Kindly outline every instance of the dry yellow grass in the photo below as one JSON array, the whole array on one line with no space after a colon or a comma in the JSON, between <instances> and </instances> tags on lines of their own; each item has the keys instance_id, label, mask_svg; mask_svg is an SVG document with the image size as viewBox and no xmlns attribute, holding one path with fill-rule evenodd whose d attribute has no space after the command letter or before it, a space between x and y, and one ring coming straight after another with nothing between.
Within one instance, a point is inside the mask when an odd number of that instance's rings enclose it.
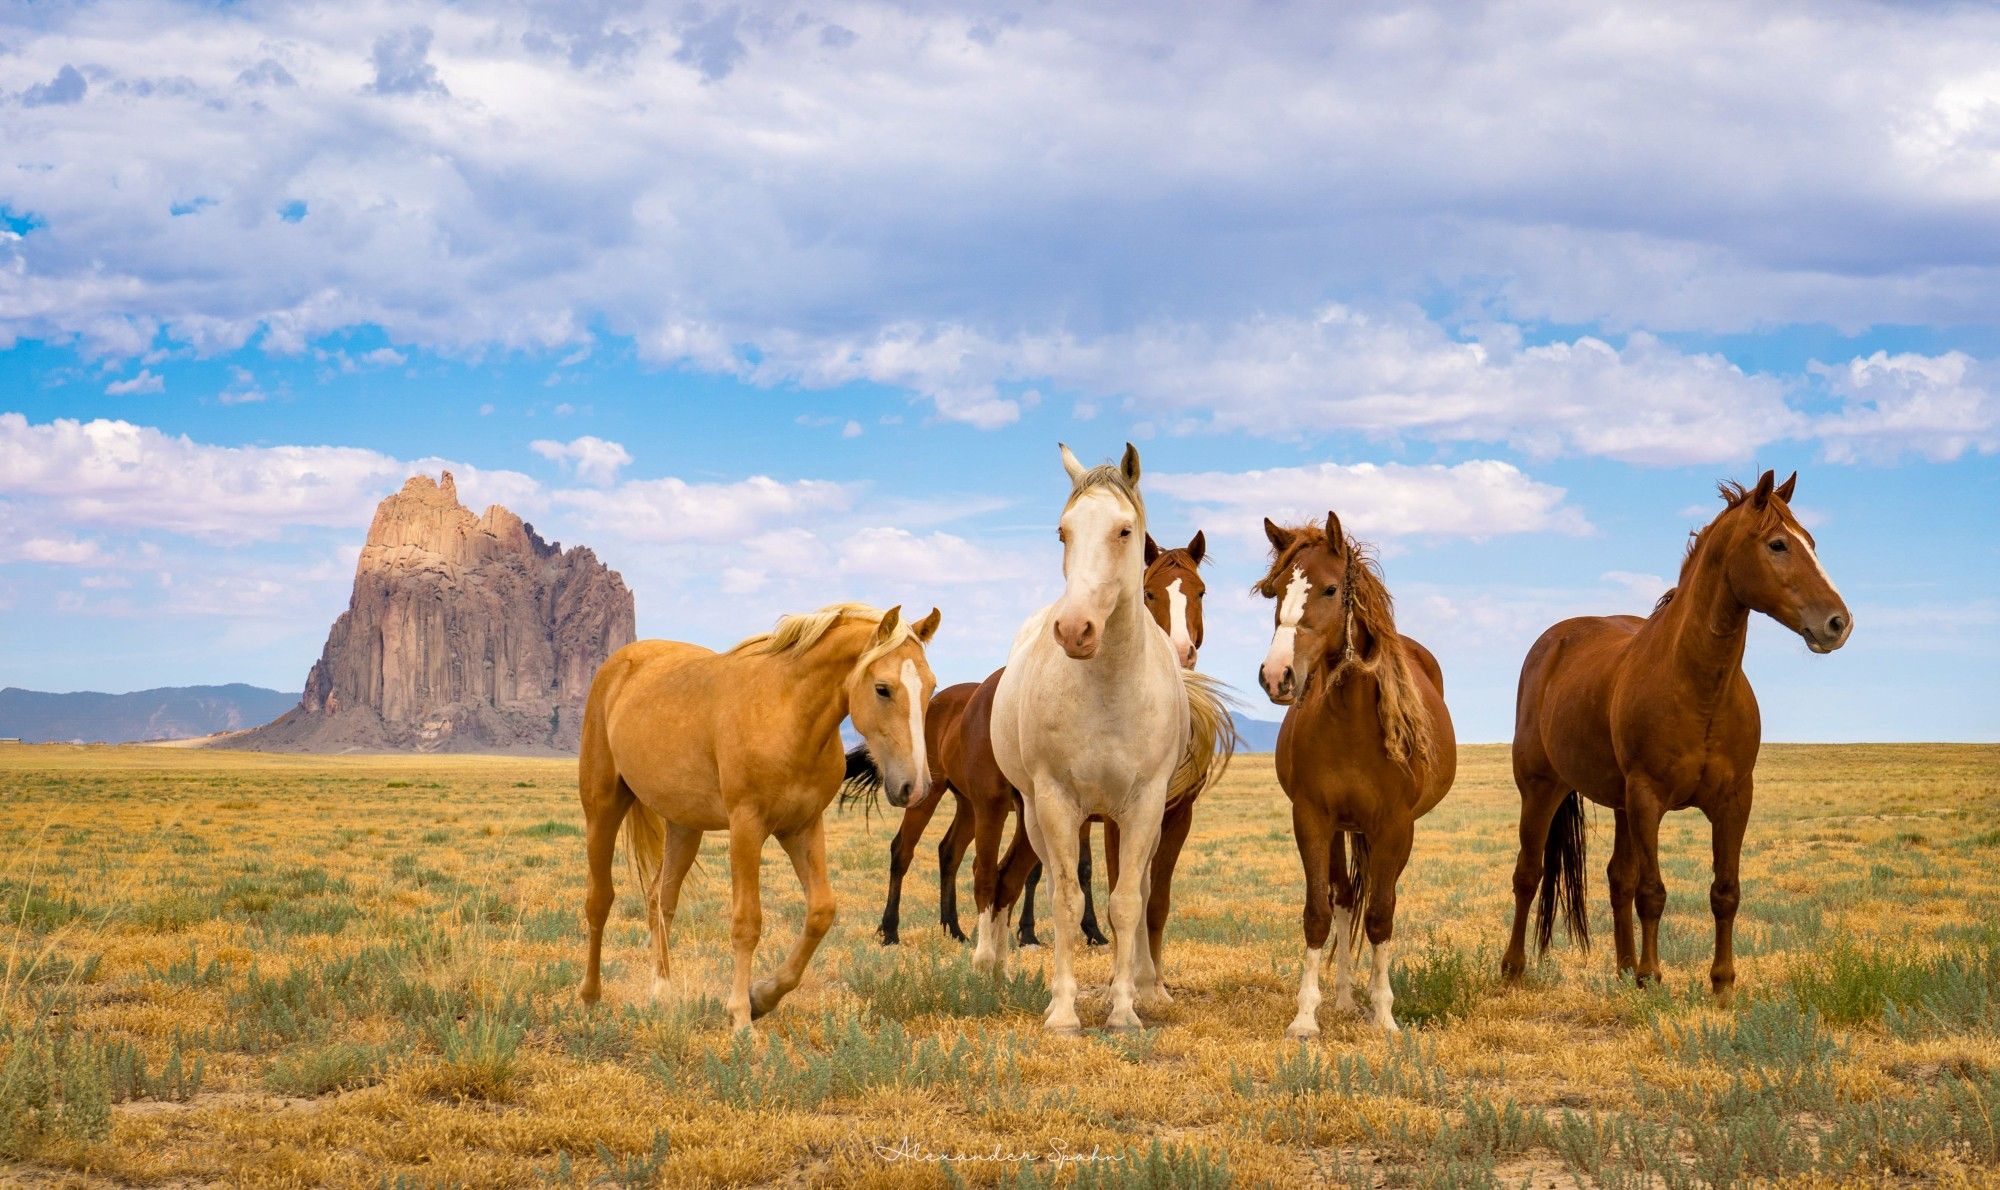
<instances>
[{"instance_id":1,"label":"dry yellow grass","mask_svg":"<svg viewBox=\"0 0 2000 1190\"><path fill-rule=\"evenodd\" d=\"M1737 1006L1708 1006L1707 824L1675 814L1662 833L1671 898L1662 942L1670 986L1644 993L1612 979L1602 878L1609 817L1595 823L1590 861L1598 948L1560 948L1522 990L1492 980L1507 923L1515 801L1503 748L1468 748L1455 792L1420 828L1398 905L1401 1043L1324 1010L1325 1036L1307 1051L1281 1042L1299 970L1299 880L1286 803L1264 757L1245 757L1203 801L1182 867L1166 968L1178 1002L1141 1036L1049 1040L1039 1030L1041 951L1016 956L1022 979L996 1000L937 929L931 847L906 883L903 947L875 944L891 818L833 815L830 851L842 917L802 988L742 1044L724 1029L727 867L719 836L688 883L675 940L677 1002L646 1004L643 921L622 865L604 1008L577 1008L582 860L570 764L499 758L296 758L144 749L0 746L0 1039L1 1176L32 1182L315 1185L786 1184L1218 1180L1240 1184L1697 1183L1770 1175L1818 1185L1914 1178L1987 1182L1998 1152L2000 1065L1994 922L2000 889L2000 749L1968 746L1767 747L1746 857ZM767 968L799 927L797 885L775 845L765 858ZM1144 1151L1157 1136L1173 1164L1061 1163L1052 1155ZM1107 953L1083 960L1085 1023L1103 1020Z\"/></svg>"}]
</instances>

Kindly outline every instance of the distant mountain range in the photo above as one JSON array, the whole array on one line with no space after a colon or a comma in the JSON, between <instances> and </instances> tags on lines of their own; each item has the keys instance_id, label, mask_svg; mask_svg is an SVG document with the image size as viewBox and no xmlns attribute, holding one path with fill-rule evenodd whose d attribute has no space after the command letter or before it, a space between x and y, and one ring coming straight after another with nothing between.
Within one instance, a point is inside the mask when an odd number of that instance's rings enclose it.
<instances>
[{"instance_id":1,"label":"distant mountain range","mask_svg":"<svg viewBox=\"0 0 2000 1190\"><path fill-rule=\"evenodd\" d=\"M240 684L215 686L167 687L120 694L93 692L49 693L12 687L0 688L0 738L17 738L27 742L127 742L187 738L262 725L298 705L301 695Z\"/></svg>"},{"instance_id":2,"label":"distant mountain range","mask_svg":"<svg viewBox=\"0 0 2000 1190\"><path fill-rule=\"evenodd\" d=\"M1239 751L1247 753L1269 753L1275 751L1280 726L1279 722L1248 718L1240 713L1232 713L1239 738Z\"/></svg>"}]
</instances>

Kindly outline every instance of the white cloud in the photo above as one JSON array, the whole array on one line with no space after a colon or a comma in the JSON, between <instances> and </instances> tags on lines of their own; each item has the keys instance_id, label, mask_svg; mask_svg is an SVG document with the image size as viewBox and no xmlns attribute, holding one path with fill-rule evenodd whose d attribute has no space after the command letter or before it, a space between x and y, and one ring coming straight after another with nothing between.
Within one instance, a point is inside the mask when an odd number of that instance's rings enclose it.
<instances>
[{"instance_id":1,"label":"white cloud","mask_svg":"<svg viewBox=\"0 0 2000 1190\"><path fill-rule=\"evenodd\" d=\"M566 443L541 438L530 443L530 449L537 455L558 462L585 482L607 487L616 481L619 470L632 462L632 457L622 444L591 436L580 436Z\"/></svg>"},{"instance_id":2,"label":"white cloud","mask_svg":"<svg viewBox=\"0 0 2000 1190\"><path fill-rule=\"evenodd\" d=\"M816 517L848 508L854 492L850 485L816 480L782 482L762 475L724 483L692 483L675 477L627 481L614 489L554 492L550 499L587 533L651 543L720 541L740 538L769 523L787 518Z\"/></svg>"},{"instance_id":3,"label":"white cloud","mask_svg":"<svg viewBox=\"0 0 2000 1190\"><path fill-rule=\"evenodd\" d=\"M1758 331L1785 323L1984 325L1999 300L2000 174L1992 153L2000 17L1976 6L1827 5L1774 21L1754 6L1681 10L1558 3L1530 8L1197 6L1165 22L1147 8L1031 8L994 37L970 39L958 8L839 0L828 8L691 15L678 4L591 6L557 16L544 4L221 10L141 2L57 10L9 43L0 89L76 100L0 110L10 202L42 225L0 240L0 345L26 336L136 357L164 338L210 355L251 343L289 354L340 328L379 325L399 345L464 353L584 350L600 334L632 337L647 360L808 384L885 383L921 391L946 419L1009 425L1041 379L1164 406L1195 423L1244 411L1280 423L1492 441L1650 461L1710 461L1793 432L1772 382L1628 333ZM1597 328L1553 345L1468 352L1452 328L1484 323ZM1329 295L1370 295L1361 325L1326 326L1303 314ZM1438 313L1427 322L1384 312L1420 299ZM1559 411L1539 416L1528 398L1546 381ZM1236 366L1180 369L1201 348Z\"/></svg>"},{"instance_id":4,"label":"white cloud","mask_svg":"<svg viewBox=\"0 0 2000 1190\"><path fill-rule=\"evenodd\" d=\"M1863 458L1890 459L1909 452L1935 460L1953 460L1967 453L1992 454L2000 450L2000 368L1954 351L1935 356L1879 352L1838 366L1815 364L1813 368L1843 403L1840 412L1819 420L1815 427L1830 461L1845 462Z\"/></svg>"},{"instance_id":5,"label":"white cloud","mask_svg":"<svg viewBox=\"0 0 2000 1190\"><path fill-rule=\"evenodd\" d=\"M1564 489L1532 480L1509 463L1479 459L1454 465L1346 464L1331 463L1241 472L1151 473L1144 480L1148 487L1194 507L1204 526L1242 538L1260 538L1263 517L1285 523L1321 518L1330 510L1338 514L1346 530L1364 538L1449 537L1480 539L1513 533L1544 532L1583 534L1593 531L1581 512L1566 503Z\"/></svg>"},{"instance_id":6,"label":"white cloud","mask_svg":"<svg viewBox=\"0 0 2000 1190\"><path fill-rule=\"evenodd\" d=\"M845 575L896 583L956 585L986 583L1019 577L1028 570L1024 559L997 554L952 534L937 531L924 536L894 527L868 527L849 535L836 548L838 570Z\"/></svg>"},{"instance_id":7,"label":"white cloud","mask_svg":"<svg viewBox=\"0 0 2000 1190\"><path fill-rule=\"evenodd\" d=\"M217 540L268 539L299 526L353 529L367 524L375 504L415 471L453 468L462 490L519 497L536 491L534 481L517 473L493 472L440 460L404 461L367 449L324 446L220 447L119 420L30 422L19 413L0 413L0 495L38 500L66 522L163 530Z\"/></svg>"},{"instance_id":8,"label":"white cloud","mask_svg":"<svg viewBox=\"0 0 2000 1190\"><path fill-rule=\"evenodd\" d=\"M106 559L97 542L66 536L36 536L18 540L0 541L0 562L20 562L59 565L87 565L101 563Z\"/></svg>"},{"instance_id":9,"label":"white cloud","mask_svg":"<svg viewBox=\"0 0 2000 1190\"><path fill-rule=\"evenodd\" d=\"M382 367L393 367L400 366L408 360L405 354L391 347L382 347L371 350L360 357L360 362L367 365Z\"/></svg>"},{"instance_id":10,"label":"white cloud","mask_svg":"<svg viewBox=\"0 0 2000 1190\"><path fill-rule=\"evenodd\" d=\"M164 379L149 369L142 369L137 375L125 380L117 381L107 384L104 391L108 395L156 394L164 391Z\"/></svg>"}]
</instances>

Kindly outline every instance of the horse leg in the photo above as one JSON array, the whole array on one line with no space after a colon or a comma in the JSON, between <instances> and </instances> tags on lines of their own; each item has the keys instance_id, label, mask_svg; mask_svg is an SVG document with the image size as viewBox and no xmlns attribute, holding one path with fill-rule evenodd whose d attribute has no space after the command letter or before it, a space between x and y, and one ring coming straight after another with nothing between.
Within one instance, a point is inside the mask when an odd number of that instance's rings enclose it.
<instances>
[{"instance_id":1,"label":"horse leg","mask_svg":"<svg viewBox=\"0 0 2000 1190\"><path fill-rule=\"evenodd\" d=\"M1293 800L1294 837L1305 878L1305 890L1302 922L1305 946L1295 1017L1284 1032L1288 1041L1311 1041L1320 1035L1317 1013L1322 998L1319 983L1324 949L1332 919L1329 893L1330 851L1337 838L1330 816L1321 809Z\"/></svg>"},{"instance_id":2,"label":"horse leg","mask_svg":"<svg viewBox=\"0 0 2000 1190\"><path fill-rule=\"evenodd\" d=\"M800 937L779 969L752 989L751 1008L753 1016L762 1016L770 1011L798 986L808 963L835 920L836 907L827 872L823 818L815 818L811 825L779 837L780 844L791 859L804 893L805 915Z\"/></svg>"},{"instance_id":3,"label":"horse leg","mask_svg":"<svg viewBox=\"0 0 2000 1190\"><path fill-rule=\"evenodd\" d=\"M1165 930L1170 910L1173 874L1191 826L1193 801L1187 800L1167 811L1162 823L1159 843L1150 866L1148 886L1145 895L1147 947L1147 969L1141 973L1141 998L1163 1006L1173 1002L1164 981L1162 950ZM1111 826L1107 823L1107 852Z\"/></svg>"},{"instance_id":4,"label":"horse leg","mask_svg":"<svg viewBox=\"0 0 2000 1190\"><path fill-rule=\"evenodd\" d=\"M1042 865L1038 861L1025 864L1025 874L1022 878L1020 897L1020 916L1017 942L1023 948L1040 946L1035 919L1035 896L1041 877ZM1002 861L1002 888L1008 884L1008 876L1017 862L1017 853L1010 847L1009 855ZM1032 853L1032 848L1023 845L1023 849ZM1003 903L1007 898L1003 890ZM1024 833L1016 838L1025 838Z\"/></svg>"},{"instance_id":5,"label":"horse leg","mask_svg":"<svg viewBox=\"0 0 2000 1190\"><path fill-rule=\"evenodd\" d=\"M1617 968L1621 977L1634 972L1636 965L1636 948L1634 938L1634 905L1638 883L1637 857L1630 832L1629 814L1623 808L1614 812L1615 837L1613 854L1608 864L1607 875L1610 888Z\"/></svg>"},{"instance_id":6,"label":"horse leg","mask_svg":"<svg viewBox=\"0 0 2000 1190\"><path fill-rule=\"evenodd\" d=\"M685 876L699 854L702 832L668 822L668 833L661 872L649 897L649 921L653 942L655 970L650 993L657 1002L664 994L669 973L669 943L671 930Z\"/></svg>"},{"instance_id":7,"label":"horse leg","mask_svg":"<svg viewBox=\"0 0 2000 1190\"><path fill-rule=\"evenodd\" d=\"M601 961L603 933L614 899L612 868L619 829L636 799L612 766L606 749L588 750L581 764L580 795L586 820L587 881L585 906L588 934L586 969L578 994L584 1003L594 1005L601 999Z\"/></svg>"},{"instance_id":8,"label":"horse leg","mask_svg":"<svg viewBox=\"0 0 2000 1190\"><path fill-rule=\"evenodd\" d=\"M761 929L759 870L762 846L768 833L763 823L752 814L738 813L731 816L730 832L731 904L731 936L734 968L731 990L727 1004L733 1027L738 1030L747 1029L754 1018L751 987L752 964Z\"/></svg>"},{"instance_id":9,"label":"horse leg","mask_svg":"<svg viewBox=\"0 0 2000 1190\"><path fill-rule=\"evenodd\" d=\"M1635 972L1636 984L1643 986L1661 980L1657 944L1659 922L1664 912L1666 893L1658 851L1658 835L1666 804L1665 800L1649 781L1636 775L1628 775L1626 786L1626 808L1638 879L1636 897L1641 936L1640 956Z\"/></svg>"},{"instance_id":10,"label":"horse leg","mask_svg":"<svg viewBox=\"0 0 2000 1190\"><path fill-rule=\"evenodd\" d=\"M877 934L884 946L899 944L900 897L904 877L912 861L923 833L935 812L941 796L931 796L911 805L904 812L898 830L890 842L889 888Z\"/></svg>"},{"instance_id":11,"label":"horse leg","mask_svg":"<svg viewBox=\"0 0 2000 1190\"><path fill-rule=\"evenodd\" d=\"M1032 807L1024 805L1024 814L1031 844L1044 859L1044 874L1051 891L1051 914L1054 937L1050 1004L1045 1015L1045 1028L1057 1034L1074 1035L1082 1031L1075 1004L1077 984L1073 968L1073 952L1080 929L1081 891L1077 881L1075 849L1080 815L1063 790L1037 790Z\"/></svg>"},{"instance_id":12,"label":"horse leg","mask_svg":"<svg viewBox=\"0 0 2000 1190\"><path fill-rule=\"evenodd\" d=\"M1083 895L1082 935L1087 945L1099 947L1108 943L1101 930L1094 905L1093 872L1090 838L1090 820L1086 818L1079 829L1079 857L1078 876ZM1107 876L1113 871L1111 860L1107 851ZM1107 838L1111 823L1106 819Z\"/></svg>"},{"instance_id":13,"label":"horse leg","mask_svg":"<svg viewBox=\"0 0 2000 1190\"><path fill-rule=\"evenodd\" d=\"M1123 827L1120 886L1109 898L1114 941L1114 967L1111 987L1112 999L1107 1025L1111 1029L1140 1028L1142 1023L1135 1010L1138 975L1151 966L1144 922L1150 866L1157 850L1162 817L1141 807ZM1164 798L1164 779L1150 796Z\"/></svg>"},{"instance_id":14,"label":"horse leg","mask_svg":"<svg viewBox=\"0 0 2000 1190\"><path fill-rule=\"evenodd\" d=\"M1094 907L1092 858L1089 840L1090 821L1086 819L1080 830L1079 846L1080 852L1079 880L1083 889L1084 909L1082 932L1085 943L1092 947L1106 945L1109 940L1103 935ZM1107 817L1103 820L1107 879L1107 888L1114 892L1118 873L1115 823Z\"/></svg>"},{"instance_id":15,"label":"horse leg","mask_svg":"<svg viewBox=\"0 0 2000 1190\"><path fill-rule=\"evenodd\" d=\"M1751 779L1746 776L1735 797L1709 814L1712 824L1713 871L1710 900L1716 931L1715 949L1711 970L1711 989L1717 1000L1725 1006L1732 1000L1735 977L1733 954L1733 929L1740 898L1739 869L1742 842L1750 811L1752 791Z\"/></svg>"},{"instance_id":16,"label":"horse leg","mask_svg":"<svg viewBox=\"0 0 2000 1190\"><path fill-rule=\"evenodd\" d=\"M1371 945L1373 965L1369 988L1374 1025L1391 1035L1400 1031L1392 1016L1393 996L1390 981L1393 931L1398 882L1409 856L1413 840L1413 822L1399 821L1391 823L1370 840L1364 917L1364 929Z\"/></svg>"},{"instance_id":17,"label":"horse leg","mask_svg":"<svg viewBox=\"0 0 2000 1190\"><path fill-rule=\"evenodd\" d=\"M1519 982L1526 967L1525 943L1529 912L1543 877L1545 851L1552 821L1568 792L1555 777L1523 773L1517 770L1515 776L1522 800L1518 831L1520 850L1513 877L1515 909L1509 942L1502 961L1502 976L1510 982Z\"/></svg>"},{"instance_id":18,"label":"horse leg","mask_svg":"<svg viewBox=\"0 0 2000 1190\"><path fill-rule=\"evenodd\" d=\"M960 925L957 904L957 874L973 834L974 817L966 799L954 791L955 803L954 815L939 846L940 890L939 910L941 926L950 937L959 942L968 940Z\"/></svg>"},{"instance_id":19,"label":"horse leg","mask_svg":"<svg viewBox=\"0 0 2000 1190\"><path fill-rule=\"evenodd\" d=\"M996 976L1003 971L1005 942L1000 936L1004 928L996 919L1000 836L1005 824L1007 802L1004 798L975 802L973 875L975 905L978 911L976 945L971 965L980 972Z\"/></svg>"},{"instance_id":20,"label":"horse leg","mask_svg":"<svg viewBox=\"0 0 2000 1190\"><path fill-rule=\"evenodd\" d=\"M1358 868L1351 876L1348 870L1348 839L1360 840L1359 834L1340 833L1335 835L1329 851L1330 882L1333 901L1332 916L1332 943L1335 955L1335 985L1334 1008L1337 1013L1352 1015L1358 1011L1353 992L1354 913L1357 896L1357 883L1365 874Z\"/></svg>"}]
</instances>

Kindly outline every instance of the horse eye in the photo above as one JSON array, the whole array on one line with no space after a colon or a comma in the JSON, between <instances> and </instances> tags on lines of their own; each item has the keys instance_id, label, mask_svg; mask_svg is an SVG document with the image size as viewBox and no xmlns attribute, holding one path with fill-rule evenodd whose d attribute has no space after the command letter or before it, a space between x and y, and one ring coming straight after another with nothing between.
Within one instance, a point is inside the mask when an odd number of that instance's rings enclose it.
<instances>
[{"instance_id":1,"label":"horse eye","mask_svg":"<svg viewBox=\"0 0 2000 1190\"><path fill-rule=\"evenodd\" d=\"M885 699L891 696L891 687L886 683L878 683L875 686L875 691L878 696Z\"/></svg>"},{"instance_id":2,"label":"horse eye","mask_svg":"<svg viewBox=\"0 0 2000 1190\"><path fill-rule=\"evenodd\" d=\"M1323 595L1330 597L1337 595L1338 591L1337 585L1330 584L1324 588Z\"/></svg>"},{"instance_id":3,"label":"horse eye","mask_svg":"<svg viewBox=\"0 0 2000 1190\"><path fill-rule=\"evenodd\" d=\"M1128 527L1124 528L1121 528L1119 535L1122 538L1128 538L1132 536L1132 530Z\"/></svg>"},{"instance_id":4,"label":"horse eye","mask_svg":"<svg viewBox=\"0 0 2000 1190\"><path fill-rule=\"evenodd\" d=\"M1776 539L1769 542L1769 549L1775 553L1785 553L1788 549L1787 543L1782 539Z\"/></svg>"},{"instance_id":5,"label":"horse eye","mask_svg":"<svg viewBox=\"0 0 2000 1190\"><path fill-rule=\"evenodd\" d=\"M1156 593L1150 590L1145 592L1145 596L1144 597L1147 602L1154 602L1156 599Z\"/></svg>"}]
</instances>

